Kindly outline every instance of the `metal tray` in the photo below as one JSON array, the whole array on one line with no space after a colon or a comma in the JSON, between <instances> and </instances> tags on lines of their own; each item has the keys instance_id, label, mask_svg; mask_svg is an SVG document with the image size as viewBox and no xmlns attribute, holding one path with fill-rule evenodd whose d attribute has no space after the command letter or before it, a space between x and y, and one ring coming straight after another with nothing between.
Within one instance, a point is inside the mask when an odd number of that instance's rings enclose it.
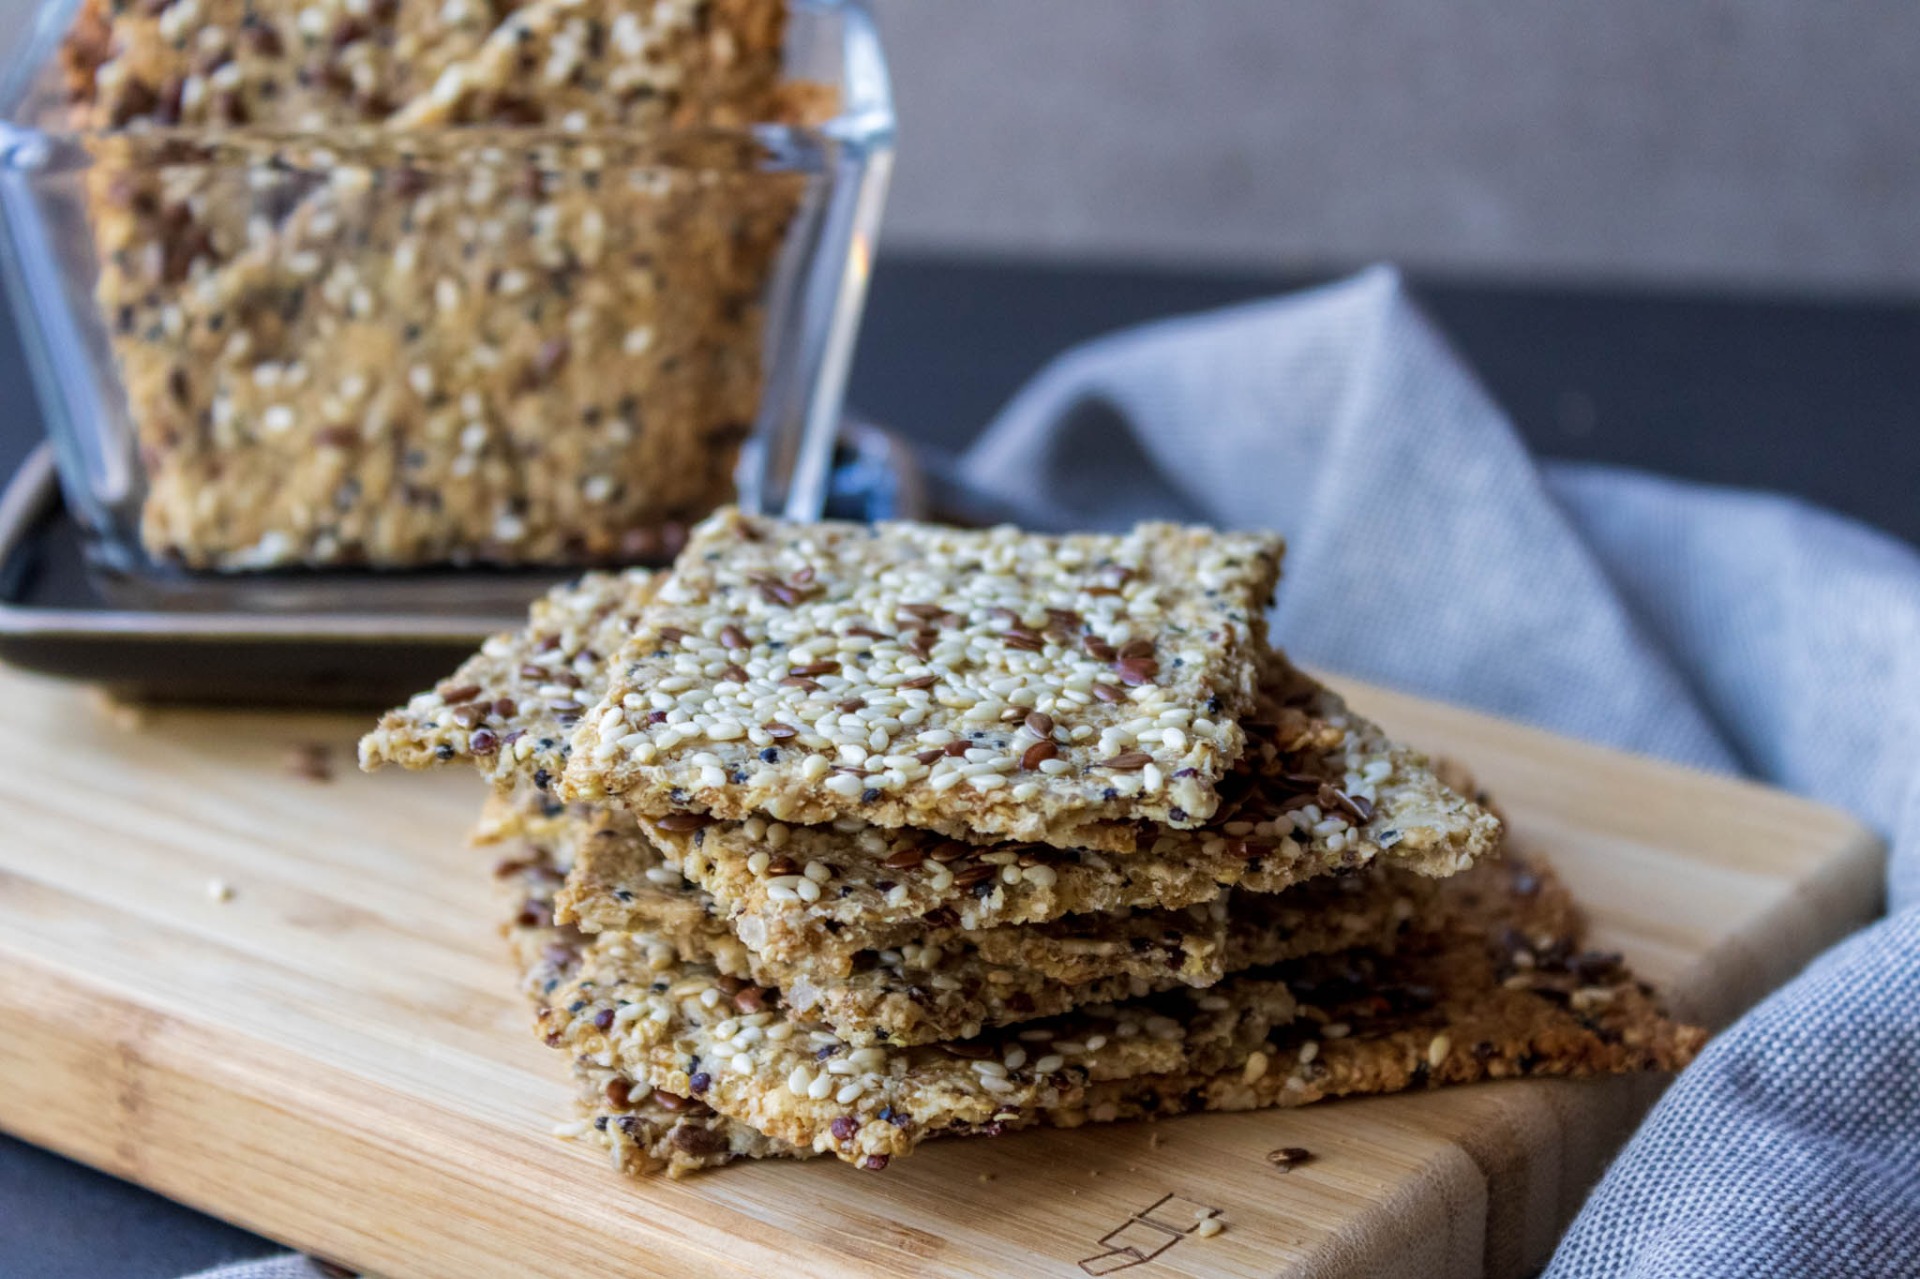
<instances>
[{"instance_id":1,"label":"metal tray","mask_svg":"<svg viewBox=\"0 0 1920 1279\"><path fill-rule=\"evenodd\" d=\"M96 682L114 697L131 700L217 703L379 706L393 704L451 671L487 634L521 624L527 603L567 574L470 570L409 574L335 573L346 606L325 612L278 609L259 580L250 580L243 607L198 602L194 607L132 608L113 603L83 558L80 531L64 509L50 453L44 444L32 453L0 494L0 661L42 674ZM846 423L836 452L828 506L830 517L855 519L916 518L927 514L925 487L912 453L891 434L865 423Z\"/></svg>"}]
</instances>

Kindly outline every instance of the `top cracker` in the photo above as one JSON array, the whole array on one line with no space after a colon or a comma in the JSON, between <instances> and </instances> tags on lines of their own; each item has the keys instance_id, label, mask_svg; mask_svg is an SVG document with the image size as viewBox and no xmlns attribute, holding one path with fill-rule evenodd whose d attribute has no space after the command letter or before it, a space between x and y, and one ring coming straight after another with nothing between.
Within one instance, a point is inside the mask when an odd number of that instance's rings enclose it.
<instances>
[{"instance_id":1,"label":"top cracker","mask_svg":"<svg viewBox=\"0 0 1920 1279\"><path fill-rule=\"evenodd\" d=\"M1111 843L1118 823L1143 819L1179 829L1200 826L1218 807L1217 784L1243 749L1238 717L1252 709L1266 637L1263 617L1279 573L1280 538L1147 523L1124 535L1037 536L1006 527L974 531L904 523L796 525L724 510L700 525L612 667L608 696L579 725L562 789L571 799L613 798L650 817L687 809L735 819L760 814L802 824L855 816L874 824L1095 846Z\"/></svg>"}]
</instances>

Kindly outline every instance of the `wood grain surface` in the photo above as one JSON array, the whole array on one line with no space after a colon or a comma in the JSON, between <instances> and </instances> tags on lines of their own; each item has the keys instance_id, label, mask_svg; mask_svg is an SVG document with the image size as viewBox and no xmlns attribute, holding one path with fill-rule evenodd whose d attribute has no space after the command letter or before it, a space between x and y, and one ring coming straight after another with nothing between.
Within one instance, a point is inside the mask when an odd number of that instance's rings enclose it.
<instances>
[{"instance_id":1,"label":"wood grain surface","mask_svg":"<svg viewBox=\"0 0 1920 1279\"><path fill-rule=\"evenodd\" d=\"M591 1149L552 1138L570 1098L563 1059L535 1042L497 935L489 856L464 846L482 791L472 776L358 775L350 761L363 716L109 710L82 689L0 671L0 1128L296 1246L393 1279L552 1275L1043 1275L1436 1277L1525 1274L1540 1261L1662 1080L1506 1083L1252 1115L1223 1115L935 1144L875 1175L829 1161L738 1166L680 1182L621 1179ZM1852 819L1788 795L1601 750L1462 711L1336 680L1361 708L1416 744L1463 757L1502 800L1519 844L1550 859L1590 909L1597 945L1621 950L1687 1014L1722 1025L1878 907L1880 845ZM331 751L332 780L304 777L289 757L316 743ZM1277 1146L1307 1146L1315 1160L1283 1175L1262 1157ZM1210 1238L1191 1230L1210 1211L1225 1227Z\"/></svg>"}]
</instances>

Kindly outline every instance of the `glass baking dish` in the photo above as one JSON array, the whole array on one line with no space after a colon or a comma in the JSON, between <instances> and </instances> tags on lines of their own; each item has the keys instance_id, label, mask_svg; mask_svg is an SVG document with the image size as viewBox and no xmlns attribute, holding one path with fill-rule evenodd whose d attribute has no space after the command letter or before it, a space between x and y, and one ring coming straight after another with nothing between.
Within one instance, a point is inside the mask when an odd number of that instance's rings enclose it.
<instances>
[{"instance_id":1,"label":"glass baking dish","mask_svg":"<svg viewBox=\"0 0 1920 1279\"><path fill-rule=\"evenodd\" d=\"M361 0L329 27L313 7L238 5L239 24L221 28L222 0L114 4L41 6L0 87L0 263L67 501L104 588L150 606L307 608L386 597L405 607L519 593L567 568L670 558L686 525L725 500L811 519L823 509L846 376L891 162L894 124L883 50L863 0L528 0L499 20L460 0Z\"/></svg>"}]
</instances>

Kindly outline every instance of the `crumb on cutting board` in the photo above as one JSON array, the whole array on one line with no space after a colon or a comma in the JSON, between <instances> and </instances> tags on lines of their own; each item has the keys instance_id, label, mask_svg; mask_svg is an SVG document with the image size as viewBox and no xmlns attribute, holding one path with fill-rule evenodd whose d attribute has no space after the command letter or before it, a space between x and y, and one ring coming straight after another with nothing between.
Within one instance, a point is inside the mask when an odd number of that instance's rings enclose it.
<instances>
[{"instance_id":1,"label":"crumb on cutting board","mask_svg":"<svg viewBox=\"0 0 1920 1279\"><path fill-rule=\"evenodd\" d=\"M297 777L316 782L328 782L333 779L332 750L327 744L316 742L296 743L289 748L285 758L286 771Z\"/></svg>"}]
</instances>

